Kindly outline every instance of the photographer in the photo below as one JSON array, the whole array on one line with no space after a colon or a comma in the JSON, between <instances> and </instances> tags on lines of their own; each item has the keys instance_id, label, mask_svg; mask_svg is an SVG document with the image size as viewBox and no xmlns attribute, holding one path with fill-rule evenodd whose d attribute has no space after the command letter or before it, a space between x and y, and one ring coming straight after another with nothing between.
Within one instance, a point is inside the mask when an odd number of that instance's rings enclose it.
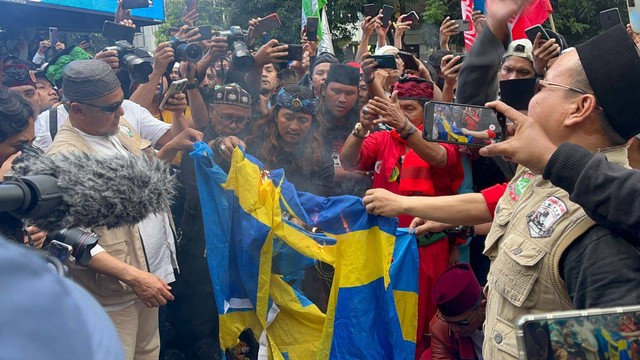
<instances>
[{"instance_id":1,"label":"photographer","mask_svg":"<svg viewBox=\"0 0 640 360\"><path fill-rule=\"evenodd\" d=\"M32 107L21 95L14 91L0 86L0 165L0 183L10 169L13 161L21 154L21 149L32 144L35 138L33 120L35 114ZM0 213L0 234L15 242L28 244L36 248L41 248L43 244L47 234L35 227L30 226L23 229L22 221L7 213Z\"/></svg>"}]
</instances>

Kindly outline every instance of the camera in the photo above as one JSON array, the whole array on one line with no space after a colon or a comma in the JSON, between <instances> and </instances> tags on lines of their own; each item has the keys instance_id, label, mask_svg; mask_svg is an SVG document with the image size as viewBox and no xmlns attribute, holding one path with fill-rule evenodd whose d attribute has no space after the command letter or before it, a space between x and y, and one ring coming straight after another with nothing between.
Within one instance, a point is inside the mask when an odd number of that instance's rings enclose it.
<instances>
[{"instance_id":1,"label":"camera","mask_svg":"<svg viewBox=\"0 0 640 360\"><path fill-rule=\"evenodd\" d=\"M152 55L143 49L141 48L137 48L126 40L115 41L115 45L104 48L102 51L116 51L119 59L120 68L127 70L134 81L138 83L147 83L149 80L149 75L153 72L152 61Z\"/></svg>"},{"instance_id":2,"label":"camera","mask_svg":"<svg viewBox=\"0 0 640 360\"><path fill-rule=\"evenodd\" d=\"M50 247L57 242L70 246L69 254L74 256L76 262L86 266L91 259L91 251L97 244L100 238L100 236L94 233L85 231L80 228L74 228L70 229L66 229L47 234L47 239L50 243Z\"/></svg>"},{"instance_id":3,"label":"camera","mask_svg":"<svg viewBox=\"0 0 640 360\"><path fill-rule=\"evenodd\" d=\"M175 55L175 61L177 62L188 61L186 62L196 63L202 58L203 54L202 50L197 44L193 43L187 43L185 40L178 38L173 37L168 44L173 48Z\"/></svg>"},{"instance_id":4,"label":"camera","mask_svg":"<svg viewBox=\"0 0 640 360\"><path fill-rule=\"evenodd\" d=\"M9 32L0 27L0 57L4 57L7 53L8 51L6 45L9 38Z\"/></svg>"},{"instance_id":5,"label":"camera","mask_svg":"<svg viewBox=\"0 0 640 360\"><path fill-rule=\"evenodd\" d=\"M254 59L245 42L245 32L238 26L231 26L229 30L220 32L220 36L226 37L229 45L229 49L232 53L232 57L231 61L233 68L241 72L248 72L254 64Z\"/></svg>"}]
</instances>

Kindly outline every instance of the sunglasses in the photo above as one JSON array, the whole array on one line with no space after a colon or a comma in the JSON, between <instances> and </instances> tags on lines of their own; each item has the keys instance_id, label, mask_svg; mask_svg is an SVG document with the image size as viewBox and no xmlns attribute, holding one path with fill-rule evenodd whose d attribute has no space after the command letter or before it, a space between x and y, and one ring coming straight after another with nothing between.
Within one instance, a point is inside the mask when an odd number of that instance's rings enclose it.
<instances>
[{"instance_id":1,"label":"sunglasses","mask_svg":"<svg viewBox=\"0 0 640 360\"><path fill-rule=\"evenodd\" d=\"M100 109L102 112L109 113L111 114L116 112L122 105L124 101L123 97L119 102L109 105L97 105L83 102L75 101L77 103L81 104Z\"/></svg>"},{"instance_id":2,"label":"sunglasses","mask_svg":"<svg viewBox=\"0 0 640 360\"><path fill-rule=\"evenodd\" d=\"M472 320L476 314L479 307L482 301L482 298L472 309L471 313L466 319L458 321L452 321L444 318L444 317L439 310L436 314L436 315L439 319L448 324L460 327L466 327L470 325Z\"/></svg>"}]
</instances>

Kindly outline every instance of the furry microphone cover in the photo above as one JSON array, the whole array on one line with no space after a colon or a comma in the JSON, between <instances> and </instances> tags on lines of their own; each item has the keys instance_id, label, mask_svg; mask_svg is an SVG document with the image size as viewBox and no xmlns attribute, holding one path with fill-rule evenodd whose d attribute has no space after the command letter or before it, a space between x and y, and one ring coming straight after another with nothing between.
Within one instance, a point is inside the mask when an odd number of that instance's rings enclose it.
<instances>
[{"instance_id":1,"label":"furry microphone cover","mask_svg":"<svg viewBox=\"0 0 640 360\"><path fill-rule=\"evenodd\" d=\"M35 219L30 219L31 224L47 231L78 227L89 229L93 227L104 226L111 228L137 224L151 214L168 211L174 195L177 182L174 176L170 175L168 164L155 158L132 156L104 156L81 153L72 153L49 156L30 157L13 166L17 176L38 175L48 175L57 179L63 198L61 205L56 210L45 216Z\"/></svg>"}]
</instances>

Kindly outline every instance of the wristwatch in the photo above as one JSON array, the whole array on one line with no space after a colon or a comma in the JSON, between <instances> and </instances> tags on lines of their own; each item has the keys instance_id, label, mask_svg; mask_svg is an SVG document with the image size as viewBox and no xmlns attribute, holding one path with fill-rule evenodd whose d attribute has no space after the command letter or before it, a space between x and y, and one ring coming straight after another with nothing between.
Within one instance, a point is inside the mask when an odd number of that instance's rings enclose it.
<instances>
[{"instance_id":1,"label":"wristwatch","mask_svg":"<svg viewBox=\"0 0 640 360\"><path fill-rule=\"evenodd\" d=\"M187 90L191 90L196 89L199 87L200 83L196 81L197 82L191 83L187 83L186 88Z\"/></svg>"},{"instance_id":2,"label":"wristwatch","mask_svg":"<svg viewBox=\"0 0 640 360\"><path fill-rule=\"evenodd\" d=\"M352 134L353 136L359 139L365 139L368 135L369 137L370 132L369 130L363 135L361 134L363 130L363 127L361 123L359 121L354 127Z\"/></svg>"}]
</instances>

